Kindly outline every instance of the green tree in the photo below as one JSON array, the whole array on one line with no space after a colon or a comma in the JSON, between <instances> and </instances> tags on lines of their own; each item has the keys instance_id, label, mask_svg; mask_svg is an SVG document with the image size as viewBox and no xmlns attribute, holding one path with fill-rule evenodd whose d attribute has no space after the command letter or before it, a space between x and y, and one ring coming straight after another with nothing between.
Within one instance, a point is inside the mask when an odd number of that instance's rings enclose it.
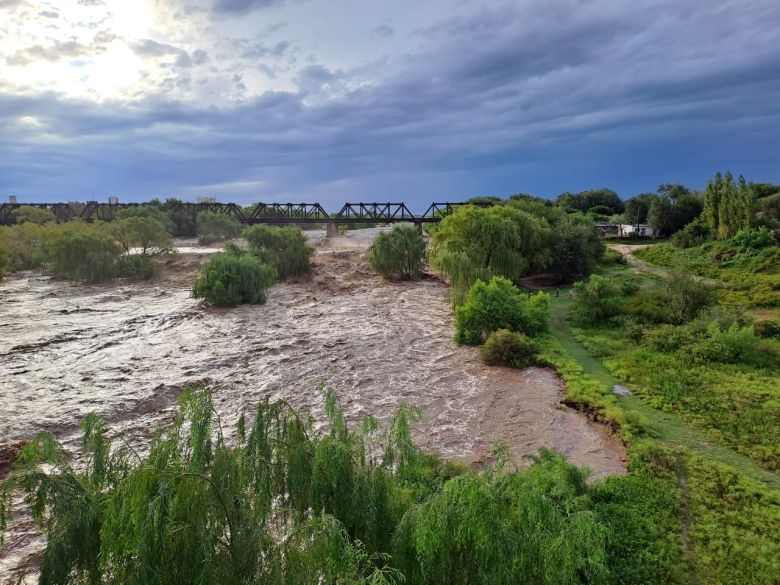
<instances>
[{"instance_id":1,"label":"green tree","mask_svg":"<svg viewBox=\"0 0 780 585\"><path fill-rule=\"evenodd\" d=\"M30 222L6 227L0 227L0 249L5 251L9 268L14 271L31 269L38 267L44 262L45 256L42 246L44 226Z\"/></svg>"},{"instance_id":2,"label":"green tree","mask_svg":"<svg viewBox=\"0 0 780 585\"><path fill-rule=\"evenodd\" d=\"M379 233L374 239L367 252L367 258L369 263L376 272L388 278L403 280L417 280L421 274L423 260L425 256L425 242L422 236L416 228L410 225L397 225L389 232Z\"/></svg>"},{"instance_id":3,"label":"green tree","mask_svg":"<svg viewBox=\"0 0 780 585\"><path fill-rule=\"evenodd\" d=\"M310 259L315 251L308 244L306 236L298 226L286 226L282 227L263 225L257 225L245 230L244 236L249 244L251 252L274 266L280 279L307 273L310 269Z\"/></svg>"},{"instance_id":4,"label":"green tree","mask_svg":"<svg viewBox=\"0 0 780 585\"><path fill-rule=\"evenodd\" d=\"M561 208L586 212L590 209L597 206L604 206L610 208L613 214L623 213L625 208L623 202L620 198L617 193L607 188L602 188L584 191L575 194L567 192L558 196L556 202Z\"/></svg>"},{"instance_id":5,"label":"green tree","mask_svg":"<svg viewBox=\"0 0 780 585\"><path fill-rule=\"evenodd\" d=\"M478 279L470 288L464 304L455 309L455 341L460 344L477 345L484 342L491 333L500 329L524 333L532 337L547 330L549 323L549 295L541 292L529 297L512 284L508 279L501 277L493 277L488 284Z\"/></svg>"},{"instance_id":6,"label":"green tree","mask_svg":"<svg viewBox=\"0 0 780 585\"><path fill-rule=\"evenodd\" d=\"M94 283L109 280L115 277L118 271L118 261L123 251L121 247L103 224L83 224L79 222L70 222L46 233L44 239L44 248L47 261L55 274L76 282Z\"/></svg>"},{"instance_id":7,"label":"green tree","mask_svg":"<svg viewBox=\"0 0 780 585\"><path fill-rule=\"evenodd\" d=\"M143 218L156 221L161 224L164 230L170 234L174 234L177 226L170 218L159 202L156 201L140 205L136 205L121 209L117 215L117 219L121 220L133 217Z\"/></svg>"},{"instance_id":8,"label":"green tree","mask_svg":"<svg viewBox=\"0 0 780 585\"><path fill-rule=\"evenodd\" d=\"M565 282L590 274L604 255L605 248L603 241L599 236L592 222L587 217L572 213L552 229L549 246L551 256L550 265L550 272L558 282Z\"/></svg>"},{"instance_id":9,"label":"green tree","mask_svg":"<svg viewBox=\"0 0 780 585\"><path fill-rule=\"evenodd\" d=\"M13 218L17 224L29 223L42 224L55 221L54 213L50 210L31 206L22 206L12 211Z\"/></svg>"},{"instance_id":10,"label":"green tree","mask_svg":"<svg viewBox=\"0 0 780 585\"><path fill-rule=\"evenodd\" d=\"M254 256L235 247L231 247L224 252L213 254L207 263L201 267L193 292L195 298L203 298L210 306L229 307L241 304L264 304L266 300L266 289L275 282L277 275L275 268Z\"/></svg>"},{"instance_id":11,"label":"green tree","mask_svg":"<svg viewBox=\"0 0 780 585\"><path fill-rule=\"evenodd\" d=\"M430 258L432 266L446 275L450 280L452 301L456 306L462 302L470 286L478 279L488 280L493 276L502 276L512 280L517 280L532 270L547 267L550 256L547 246L549 231L546 221L523 211L505 206L482 208L464 205L452 214L444 218L432 235Z\"/></svg>"},{"instance_id":12,"label":"green tree","mask_svg":"<svg viewBox=\"0 0 780 585\"><path fill-rule=\"evenodd\" d=\"M171 236L166 230L163 224L156 219L139 215L134 215L118 221L112 225L112 230L116 238L126 253L133 251L143 256L160 254L172 250Z\"/></svg>"},{"instance_id":13,"label":"green tree","mask_svg":"<svg viewBox=\"0 0 780 585\"><path fill-rule=\"evenodd\" d=\"M690 270L678 269L670 272L666 284L668 299L668 307L674 322L679 323L685 323L694 319L701 310L713 304L716 299L714 291L710 286L691 274Z\"/></svg>"},{"instance_id":14,"label":"green tree","mask_svg":"<svg viewBox=\"0 0 780 585\"><path fill-rule=\"evenodd\" d=\"M589 324L594 324L605 320L620 313L623 307L620 287L612 278L593 274L586 280L578 282L574 285L575 296L572 308L572 315L577 322Z\"/></svg>"},{"instance_id":15,"label":"green tree","mask_svg":"<svg viewBox=\"0 0 780 585\"><path fill-rule=\"evenodd\" d=\"M634 225L639 224L643 224L648 222L648 216L652 203L659 199L659 195L652 193L643 193L625 201L624 219L625 223Z\"/></svg>"},{"instance_id":16,"label":"green tree","mask_svg":"<svg viewBox=\"0 0 780 585\"><path fill-rule=\"evenodd\" d=\"M200 243L204 244L208 244L238 237L241 232L241 224L233 217L226 214L207 211L203 211L197 215L197 231Z\"/></svg>"},{"instance_id":17,"label":"green tree","mask_svg":"<svg viewBox=\"0 0 780 585\"><path fill-rule=\"evenodd\" d=\"M712 180L708 182L704 203L704 215L713 233L720 239L727 239L735 235L738 231L750 229L754 224L757 198L755 190L752 185L747 184L741 175L736 183L729 171L722 177L719 171Z\"/></svg>"},{"instance_id":18,"label":"green tree","mask_svg":"<svg viewBox=\"0 0 780 585\"><path fill-rule=\"evenodd\" d=\"M171 233L175 236L193 236L197 235L197 224L195 215L189 208L185 207L184 202L179 199L173 198L167 198L161 205L167 216L173 223L175 227Z\"/></svg>"}]
</instances>

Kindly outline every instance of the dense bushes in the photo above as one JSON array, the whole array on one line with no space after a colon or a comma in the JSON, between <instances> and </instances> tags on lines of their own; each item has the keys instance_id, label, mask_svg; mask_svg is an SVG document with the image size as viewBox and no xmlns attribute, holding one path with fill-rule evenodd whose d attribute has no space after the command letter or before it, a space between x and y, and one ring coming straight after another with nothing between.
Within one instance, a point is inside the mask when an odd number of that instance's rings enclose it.
<instances>
[{"instance_id":1,"label":"dense bushes","mask_svg":"<svg viewBox=\"0 0 780 585\"><path fill-rule=\"evenodd\" d=\"M197 215L197 233L200 244L209 244L238 237L241 231L241 226L237 220L231 216L226 214L204 211Z\"/></svg>"},{"instance_id":2,"label":"dense bushes","mask_svg":"<svg viewBox=\"0 0 780 585\"><path fill-rule=\"evenodd\" d=\"M501 365L518 368L523 368L533 365L536 361L536 356L540 347L532 340L522 333L514 332L504 329L500 329L490 334L484 344L480 348L480 352L483 362L489 365Z\"/></svg>"},{"instance_id":3,"label":"dense bushes","mask_svg":"<svg viewBox=\"0 0 780 585\"><path fill-rule=\"evenodd\" d=\"M590 220L581 216L568 216L553 227L549 244L551 256L549 263L549 270L558 282L570 282L576 278L590 274L604 254L605 246Z\"/></svg>"},{"instance_id":4,"label":"dense bushes","mask_svg":"<svg viewBox=\"0 0 780 585\"><path fill-rule=\"evenodd\" d=\"M194 287L193 293L196 298L202 298L210 305L222 307L235 306L242 303L263 304L266 300L266 290L275 280L277 275L274 267L263 262L252 254L241 251L234 247L225 251L214 254L205 265L200 268L199 275Z\"/></svg>"},{"instance_id":5,"label":"dense bushes","mask_svg":"<svg viewBox=\"0 0 780 585\"><path fill-rule=\"evenodd\" d=\"M171 237L163 224L156 219L136 215L132 215L124 219L121 219L111 225L111 229L116 239L127 254L136 253L143 256L161 254L172 250Z\"/></svg>"},{"instance_id":6,"label":"dense bushes","mask_svg":"<svg viewBox=\"0 0 780 585\"><path fill-rule=\"evenodd\" d=\"M262 225L256 225L246 230L244 236L249 244L251 252L264 261L273 265L277 271L278 277L282 279L306 273L310 271L310 258L314 251L307 243L306 237L300 228L291 226L281 227Z\"/></svg>"},{"instance_id":7,"label":"dense bushes","mask_svg":"<svg viewBox=\"0 0 780 585\"><path fill-rule=\"evenodd\" d=\"M385 277L401 280L415 280L420 277L425 251L425 243L421 235L416 228L410 225L397 225L389 232L380 233L374 239L367 253L368 262L376 272Z\"/></svg>"},{"instance_id":8,"label":"dense bushes","mask_svg":"<svg viewBox=\"0 0 780 585\"><path fill-rule=\"evenodd\" d=\"M22 206L12 211L12 215L16 224L32 223L37 224L43 224L55 221L54 213L48 209L46 209L30 206Z\"/></svg>"},{"instance_id":9,"label":"dense bushes","mask_svg":"<svg viewBox=\"0 0 780 585\"><path fill-rule=\"evenodd\" d=\"M532 336L536 335L547 330L549 318L549 295L542 292L528 297L508 280L501 277L493 277L488 284L478 279L470 289L464 304L455 310L455 341L461 344L476 345L484 342L491 332L503 329Z\"/></svg>"},{"instance_id":10,"label":"dense bushes","mask_svg":"<svg viewBox=\"0 0 780 585\"><path fill-rule=\"evenodd\" d=\"M47 235L44 246L46 259L55 275L77 282L95 283L112 279L118 274L117 264L122 254L122 247L100 226L83 226L79 224L68 224Z\"/></svg>"}]
</instances>

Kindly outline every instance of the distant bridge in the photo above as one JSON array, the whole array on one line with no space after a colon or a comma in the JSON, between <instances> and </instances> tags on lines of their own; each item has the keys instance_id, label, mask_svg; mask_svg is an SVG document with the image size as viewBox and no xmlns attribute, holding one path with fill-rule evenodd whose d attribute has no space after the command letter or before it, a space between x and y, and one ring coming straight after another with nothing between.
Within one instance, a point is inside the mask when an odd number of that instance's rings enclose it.
<instances>
[{"instance_id":1,"label":"distant bridge","mask_svg":"<svg viewBox=\"0 0 780 585\"><path fill-rule=\"evenodd\" d=\"M456 202L432 203L424 213L419 215L413 214L404 203L345 203L337 213L327 213L319 203L260 203L250 207L248 212L236 203L195 203L181 202L165 206L165 210L180 209L194 217L200 212L207 211L230 215L243 225L264 224L319 224L400 223L405 222L419 224L437 222L460 206L468 203ZM24 206L46 209L52 212L56 221L61 222L79 219L87 222L115 220L121 210L147 205L143 203L102 203L91 201L84 203L0 203L0 225L10 225L14 223L13 211Z\"/></svg>"}]
</instances>

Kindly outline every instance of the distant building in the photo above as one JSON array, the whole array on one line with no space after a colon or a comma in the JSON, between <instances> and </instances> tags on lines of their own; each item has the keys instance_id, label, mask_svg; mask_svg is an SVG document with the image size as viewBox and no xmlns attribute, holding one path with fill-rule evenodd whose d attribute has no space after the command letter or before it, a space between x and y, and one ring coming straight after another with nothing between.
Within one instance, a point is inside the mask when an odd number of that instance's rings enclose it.
<instances>
[{"instance_id":1,"label":"distant building","mask_svg":"<svg viewBox=\"0 0 780 585\"><path fill-rule=\"evenodd\" d=\"M632 234L640 237L655 237L658 235L655 229L651 226L647 224L620 224L619 229L620 237L630 237Z\"/></svg>"},{"instance_id":2,"label":"distant building","mask_svg":"<svg viewBox=\"0 0 780 585\"><path fill-rule=\"evenodd\" d=\"M119 202L119 198L116 196L110 196L109 199L109 204L113 205L117 205Z\"/></svg>"},{"instance_id":3,"label":"distant building","mask_svg":"<svg viewBox=\"0 0 780 585\"><path fill-rule=\"evenodd\" d=\"M197 197L195 202L201 204L206 203L204 204L212 203L216 203L216 197Z\"/></svg>"},{"instance_id":4,"label":"distant building","mask_svg":"<svg viewBox=\"0 0 780 585\"><path fill-rule=\"evenodd\" d=\"M17 196L13 195L10 195L9 198L9 203L14 204L18 203L17 202Z\"/></svg>"},{"instance_id":5,"label":"distant building","mask_svg":"<svg viewBox=\"0 0 780 585\"><path fill-rule=\"evenodd\" d=\"M630 237L633 235L637 237L657 237L657 231L648 224L623 224L604 222L597 222L595 226L597 230L602 237Z\"/></svg>"}]
</instances>

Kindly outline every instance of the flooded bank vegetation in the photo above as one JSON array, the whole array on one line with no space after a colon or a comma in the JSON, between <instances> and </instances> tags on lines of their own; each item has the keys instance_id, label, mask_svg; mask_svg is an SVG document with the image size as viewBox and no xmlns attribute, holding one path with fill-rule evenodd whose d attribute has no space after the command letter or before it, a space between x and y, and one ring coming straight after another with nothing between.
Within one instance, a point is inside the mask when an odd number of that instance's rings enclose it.
<instances>
[{"instance_id":1,"label":"flooded bank vegetation","mask_svg":"<svg viewBox=\"0 0 780 585\"><path fill-rule=\"evenodd\" d=\"M448 462L414 447L410 430L420 414L404 404L382 429L371 416L353 429L347 427L332 390L321 388L328 425L322 432L314 432L309 417L283 402L260 402L252 419L240 418L230 441L214 411L209 389L192 385L179 396L179 415L173 426L158 431L143 455L115 438L97 416L89 415L82 424L85 467L74 468L52 434L42 433L22 450L10 477L2 484L1 528L6 526L12 494L22 494L48 540L42 563L41 583L281 583L377 583L440 584L530 582L549 585L645 582L631 578L659 577L668 563L656 564L651 553L625 563L623 535L633 536L644 519L638 506L665 497L651 481L639 487L637 476L587 484L587 473L567 463L561 455L542 449L528 469L518 469L503 446L496 446L496 462L479 471ZM643 527L651 537L663 514ZM643 540L649 553L663 548Z\"/></svg>"}]
</instances>

